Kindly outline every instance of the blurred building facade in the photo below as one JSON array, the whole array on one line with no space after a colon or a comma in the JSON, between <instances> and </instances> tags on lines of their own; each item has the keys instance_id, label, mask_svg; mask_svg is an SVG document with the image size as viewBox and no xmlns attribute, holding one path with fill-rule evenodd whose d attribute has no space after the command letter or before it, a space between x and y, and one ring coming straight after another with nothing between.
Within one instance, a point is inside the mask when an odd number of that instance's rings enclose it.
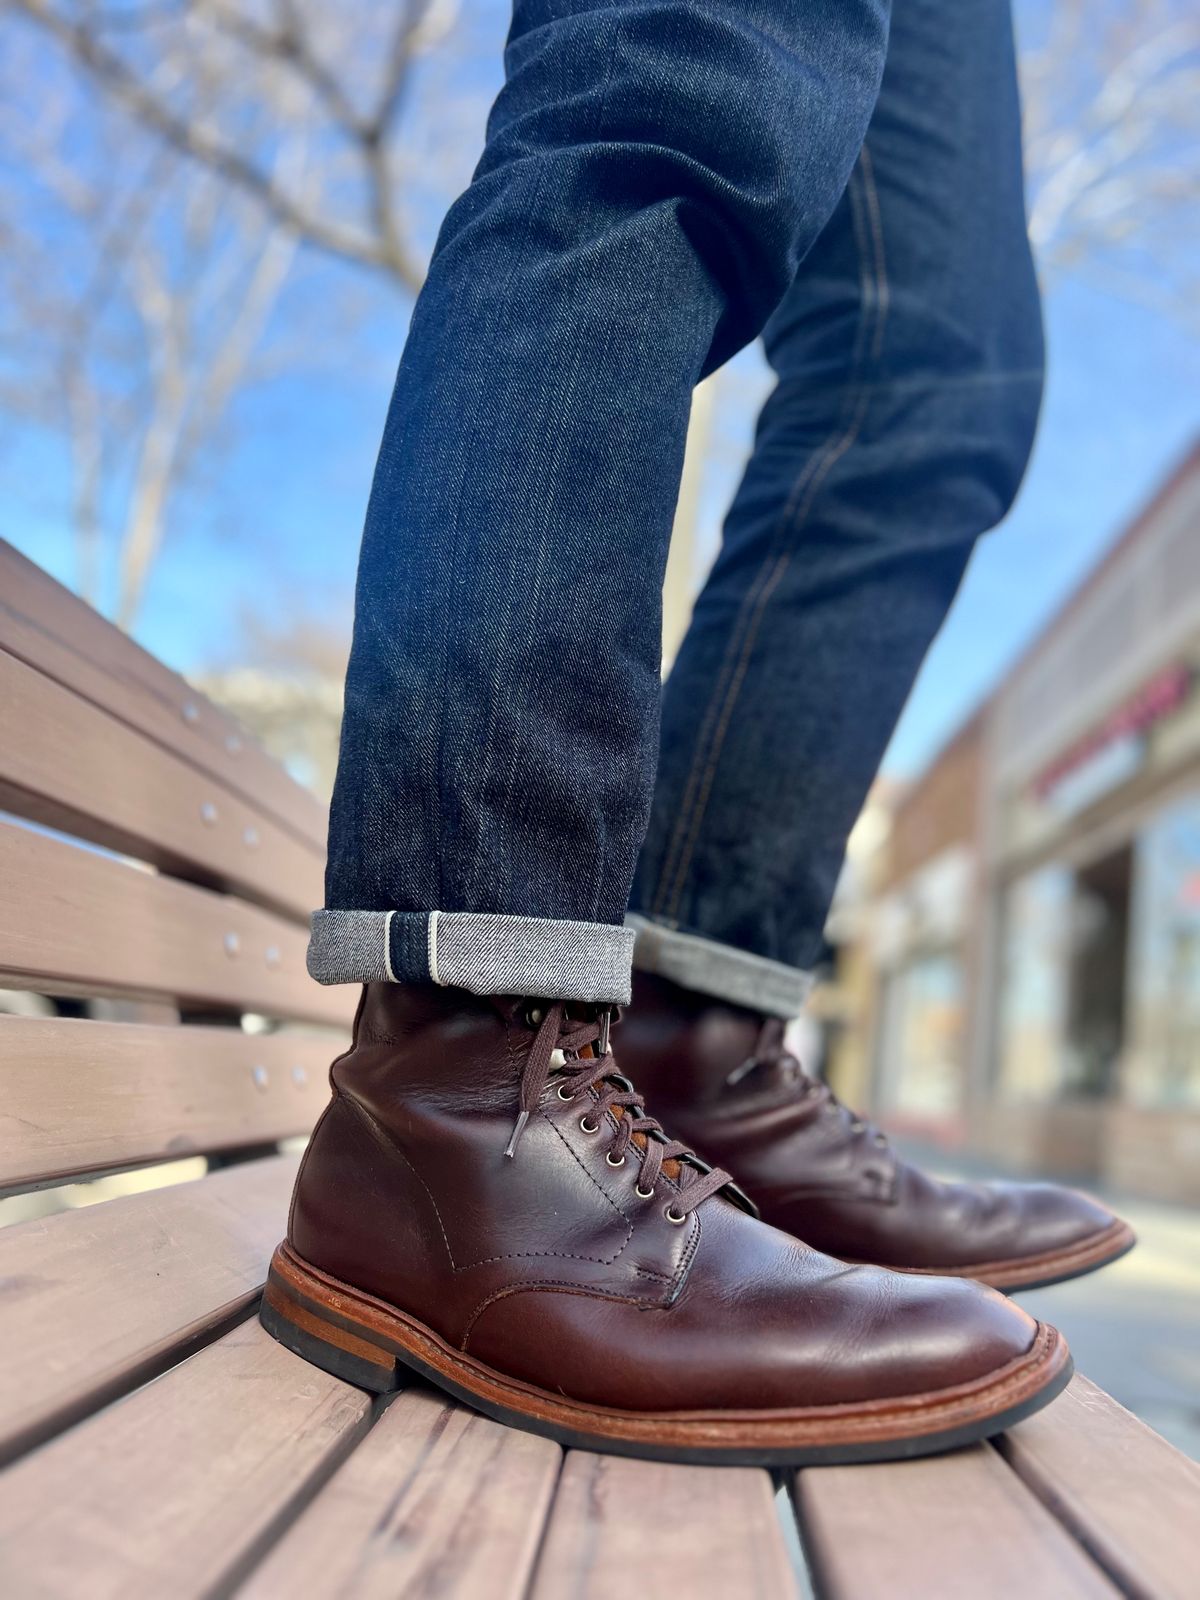
<instances>
[{"instance_id":1,"label":"blurred building facade","mask_svg":"<svg viewBox=\"0 0 1200 1600\"><path fill-rule=\"evenodd\" d=\"M850 874L830 930L839 954L830 1073L839 1088L895 1124L1020 1165L1172 1200L1200 1203L1200 452L1198 445L970 721L904 795L890 800L871 855Z\"/></svg>"}]
</instances>

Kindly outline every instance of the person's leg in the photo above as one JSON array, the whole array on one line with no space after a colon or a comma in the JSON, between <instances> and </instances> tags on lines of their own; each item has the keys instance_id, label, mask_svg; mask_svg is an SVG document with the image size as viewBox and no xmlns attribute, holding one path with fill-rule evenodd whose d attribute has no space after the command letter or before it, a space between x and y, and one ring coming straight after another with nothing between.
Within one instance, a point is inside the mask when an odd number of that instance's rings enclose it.
<instances>
[{"instance_id":1,"label":"person's leg","mask_svg":"<svg viewBox=\"0 0 1200 1600\"><path fill-rule=\"evenodd\" d=\"M468 190L448 214L413 320L384 434L362 545L341 754L331 815L326 911L315 918L310 969L324 983L394 976L584 1000L626 998L632 937L621 927L654 779L660 696L660 594L693 385L759 330L838 201L860 146L883 68L888 0L798 6L764 0L518 0L484 155Z\"/></svg>"},{"instance_id":2,"label":"person's leg","mask_svg":"<svg viewBox=\"0 0 1200 1600\"><path fill-rule=\"evenodd\" d=\"M611 1007L629 988L621 920L646 814L658 707L659 589L692 383L758 327L837 201L868 118L884 52L885 0L521 0L509 49L509 73L476 180L447 220L401 366L364 536L343 748L332 818L327 910L314 925L311 966L325 981L367 979L351 1049L332 1069L333 1097L304 1155L286 1241L275 1254L260 1316L276 1338L345 1378L384 1391L410 1366L493 1414L570 1443L659 1457L770 1462L914 1454L994 1433L1053 1397L1071 1370L1060 1336L974 1287L847 1269L759 1222L735 1185L662 1130L606 1051Z\"/></svg>"},{"instance_id":3,"label":"person's leg","mask_svg":"<svg viewBox=\"0 0 1200 1600\"><path fill-rule=\"evenodd\" d=\"M620 1037L620 1061L679 1133L732 1172L773 1223L842 1258L981 1277L1003 1288L1074 1275L1116 1258L1133 1243L1129 1228L1095 1203L1053 1185L940 1185L898 1159L881 1134L842 1106L786 1053L781 1020L800 1011L850 830L924 654L955 593L975 539L1003 517L1018 487L1034 433L1041 387L1042 327L1024 220L1017 87L1007 0L896 0L887 68L867 139L844 199L764 334L779 383L762 413L756 449L727 521L724 544L666 689L661 766L633 901L639 932L633 1008Z\"/></svg>"},{"instance_id":4,"label":"person's leg","mask_svg":"<svg viewBox=\"0 0 1200 1600\"><path fill-rule=\"evenodd\" d=\"M644 941L643 957L685 983L697 973L735 999L786 1015L799 1010L851 829L923 657L957 589L975 539L1004 516L1019 485L1033 437L1041 390L1042 342L1038 296L1025 229L1017 90L1008 1L895 0L887 69L865 146L842 201L765 332L765 348L779 380L760 418L756 448L726 522L723 545L666 686L659 775L633 897L633 911L667 933ZM686 937L725 947L723 957Z\"/></svg>"}]
</instances>

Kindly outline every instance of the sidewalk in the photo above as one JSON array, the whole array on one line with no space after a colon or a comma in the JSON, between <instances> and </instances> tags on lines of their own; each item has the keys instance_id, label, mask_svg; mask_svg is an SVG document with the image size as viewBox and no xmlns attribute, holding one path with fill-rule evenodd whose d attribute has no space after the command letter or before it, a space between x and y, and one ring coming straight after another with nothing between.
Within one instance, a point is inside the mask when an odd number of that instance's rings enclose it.
<instances>
[{"instance_id":1,"label":"sidewalk","mask_svg":"<svg viewBox=\"0 0 1200 1600\"><path fill-rule=\"evenodd\" d=\"M1030 1313L1061 1327L1071 1345L1078 1368L1183 1451L1200 1461L1200 1212L1107 1193L1101 1196L1131 1222L1140 1236L1137 1248L1111 1267L1084 1278L1020 1296L1020 1302ZM948 1176L996 1176L995 1169L898 1139L898 1146L933 1172Z\"/></svg>"}]
</instances>

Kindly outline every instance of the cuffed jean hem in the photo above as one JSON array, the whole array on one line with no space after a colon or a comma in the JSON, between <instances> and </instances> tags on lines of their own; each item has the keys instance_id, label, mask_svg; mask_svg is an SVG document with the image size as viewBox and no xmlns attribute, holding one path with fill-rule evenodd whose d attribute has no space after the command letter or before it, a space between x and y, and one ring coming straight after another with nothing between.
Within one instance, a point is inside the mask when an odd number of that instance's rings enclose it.
<instances>
[{"instance_id":1,"label":"cuffed jean hem","mask_svg":"<svg viewBox=\"0 0 1200 1600\"><path fill-rule=\"evenodd\" d=\"M633 961L636 969L661 976L682 986L730 1003L789 1020L800 1014L815 980L812 973L724 944L656 924L638 914L629 913L625 925L637 933Z\"/></svg>"},{"instance_id":2,"label":"cuffed jean hem","mask_svg":"<svg viewBox=\"0 0 1200 1600\"><path fill-rule=\"evenodd\" d=\"M630 999L634 929L626 927L499 914L428 912L416 913L332 909L314 912L307 958L308 973L319 983L427 982L464 988L478 994L501 994L626 1005Z\"/></svg>"}]
</instances>

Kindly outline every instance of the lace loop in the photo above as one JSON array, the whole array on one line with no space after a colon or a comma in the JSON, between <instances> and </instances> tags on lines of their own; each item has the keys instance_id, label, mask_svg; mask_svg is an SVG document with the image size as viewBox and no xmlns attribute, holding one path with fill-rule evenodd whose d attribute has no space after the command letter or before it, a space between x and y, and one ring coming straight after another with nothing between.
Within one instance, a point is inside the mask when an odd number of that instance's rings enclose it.
<instances>
[{"instance_id":1,"label":"lace loop","mask_svg":"<svg viewBox=\"0 0 1200 1600\"><path fill-rule=\"evenodd\" d=\"M537 1109L551 1076L556 1078L559 1098L570 1101L583 1094L596 1095L584 1118L589 1132L603 1128L610 1113L616 1120L607 1154L610 1166L621 1167L631 1150L641 1161L637 1192L645 1198L653 1193L667 1163L674 1163L676 1191L670 1203L681 1222L707 1198L728 1186L741 1198L729 1174L702 1161L686 1144L669 1138L658 1121L647 1114L631 1082L612 1068L608 1048L609 1007L591 1019L569 1018L564 1002L555 1002L527 1013L529 1025L537 1027L522 1072L517 1120L504 1154L512 1160L530 1115ZM594 1046L594 1053L585 1057L580 1052Z\"/></svg>"},{"instance_id":2,"label":"lace loop","mask_svg":"<svg viewBox=\"0 0 1200 1600\"><path fill-rule=\"evenodd\" d=\"M803 1085L804 1096L813 1100L815 1112L828 1105L836 1111L850 1134L862 1138L869 1137L876 1146L883 1148L891 1144L886 1133L845 1106L826 1081L807 1074L798 1060L786 1047L786 1021L768 1016L763 1022L753 1055L730 1074L727 1081L733 1085L759 1069L792 1068Z\"/></svg>"}]
</instances>

